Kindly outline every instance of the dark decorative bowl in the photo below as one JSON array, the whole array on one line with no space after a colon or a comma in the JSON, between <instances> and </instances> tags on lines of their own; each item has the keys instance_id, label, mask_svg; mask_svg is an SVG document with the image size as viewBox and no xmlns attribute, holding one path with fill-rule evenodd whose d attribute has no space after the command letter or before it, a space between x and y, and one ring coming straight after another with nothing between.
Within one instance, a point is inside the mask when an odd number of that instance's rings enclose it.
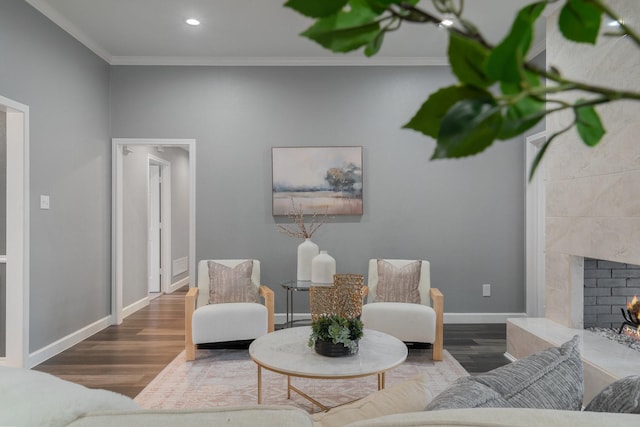
<instances>
[{"instance_id":1,"label":"dark decorative bowl","mask_svg":"<svg viewBox=\"0 0 640 427\"><path fill-rule=\"evenodd\" d=\"M326 341L318 339L315 342L314 348L317 353L324 356L331 357L340 357L349 356L357 354L358 350L358 344L356 341L356 349L354 353L351 353L349 348L340 343L335 344L331 341Z\"/></svg>"}]
</instances>

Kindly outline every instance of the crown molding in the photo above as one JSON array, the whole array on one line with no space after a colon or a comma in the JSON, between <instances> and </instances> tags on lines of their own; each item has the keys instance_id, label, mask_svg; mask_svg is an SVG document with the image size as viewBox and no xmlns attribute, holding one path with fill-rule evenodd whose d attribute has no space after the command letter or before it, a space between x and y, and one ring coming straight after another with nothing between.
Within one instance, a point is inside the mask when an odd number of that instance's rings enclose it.
<instances>
[{"instance_id":1,"label":"crown molding","mask_svg":"<svg viewBox=\"0 0 640 427\"><path fill-rule=\"evenodd\" d=\"M93 52L108 63L111 64L111 55L97 43L63 16L45 2L41 0L24 0L42 14L77 40Z\"/></svg>"},{"instance_id":2,"label":"crown molding","mask_svg":"<svg viewBox=\"0 0 640 427\"><path fill-rule=\"evenodd\" d=\"M112 56L110 65L165 66L449 66L448 58L444 57L379 57L369 58L356 56L300 57L193 57L123 56Z\"/></svg>"}]
</instances>

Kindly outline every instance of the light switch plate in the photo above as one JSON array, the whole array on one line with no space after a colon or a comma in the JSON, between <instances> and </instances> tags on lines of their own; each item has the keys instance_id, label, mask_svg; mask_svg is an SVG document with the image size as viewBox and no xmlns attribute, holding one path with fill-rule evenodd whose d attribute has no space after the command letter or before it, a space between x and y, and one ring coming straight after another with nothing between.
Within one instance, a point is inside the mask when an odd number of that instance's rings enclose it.
<instances>
[{"instance_id":1,"label":"light switch plate","mask_svg":"<svg viewBox=\"0 0 640 427\"><path fill-rule=\"evenodd\" d=\"M50 207L50 199L48 195L41 195L40 198L40 209L49 209Z\"/></svg>"},{"instance_id":2,"label":"light switch plate","mask_svg":"<svg viewBox=\"0 0 640 427\"><path fill-rule=\"evenodd\" d=\"M489 284L483 284L482 287L482 296L485 297L490 297L491 295L491 285Z\"/></svg>"}]
</instances>

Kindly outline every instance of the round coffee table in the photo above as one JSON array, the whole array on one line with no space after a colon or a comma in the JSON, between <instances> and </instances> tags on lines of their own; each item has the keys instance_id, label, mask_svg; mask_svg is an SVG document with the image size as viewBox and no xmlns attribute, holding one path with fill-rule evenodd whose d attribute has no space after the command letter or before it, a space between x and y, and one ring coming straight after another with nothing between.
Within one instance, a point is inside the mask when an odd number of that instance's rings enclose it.
<instances>
[{"instance_id":1,"label":"round coffee table","mask_svg":"<svg viewBox=\"0 0 640 427\"><path fill-rule=\"evenodd\" d=\"M330 409L290 384L292 377L327 379L343 379L363 377L376 374L378 378L378 390L384 389L385 372L403 363L407 356L407 347L402 341L390 335L377 331L365 329L363 338L359 342L359 352L355 355L336 358L321 356L306 344L311 333L311 327L295 327L277 331L263 336L253 341L249 348L249 354L258 367L258 403L262 404L262 368L287 376L287 397L290 398L292 390L325 410Z\"/></svg>"}]
</instances>

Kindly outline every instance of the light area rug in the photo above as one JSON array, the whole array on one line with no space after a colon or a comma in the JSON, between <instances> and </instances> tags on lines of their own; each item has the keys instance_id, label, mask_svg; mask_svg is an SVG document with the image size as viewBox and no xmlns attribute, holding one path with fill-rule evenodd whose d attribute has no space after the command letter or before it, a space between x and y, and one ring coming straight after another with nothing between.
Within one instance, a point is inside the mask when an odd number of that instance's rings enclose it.
<instances>
[{"instance_id":1,"label":"light area rug","mask_svg":"<svg viewBox=\"0 0 640 427\"><path fill-rule=\"evenodd\" d=\"M252 405L257 403L257 366L249 357L248 350L198 350L196 361L186 362L184 352L178 355L134 400L145 409L168 409L201 408L234 405ZM435 396L459 377L468 375L465 369L445 350L443 360L435 363L431 358L431 350L423 349L410 349L407 359L404 363L386 373L386 387L422 373L427 373L430 389ZM297 388L327 406L332 407L365 397L377 390L377 375L358 378L338 380L296 378L292 376L291 383ZM270 405L293 405L312 413L320 409L294 392L291 393L291 400L287 399L287 376L262 369L262 403Z\"/></svg>"}]
</instances>

